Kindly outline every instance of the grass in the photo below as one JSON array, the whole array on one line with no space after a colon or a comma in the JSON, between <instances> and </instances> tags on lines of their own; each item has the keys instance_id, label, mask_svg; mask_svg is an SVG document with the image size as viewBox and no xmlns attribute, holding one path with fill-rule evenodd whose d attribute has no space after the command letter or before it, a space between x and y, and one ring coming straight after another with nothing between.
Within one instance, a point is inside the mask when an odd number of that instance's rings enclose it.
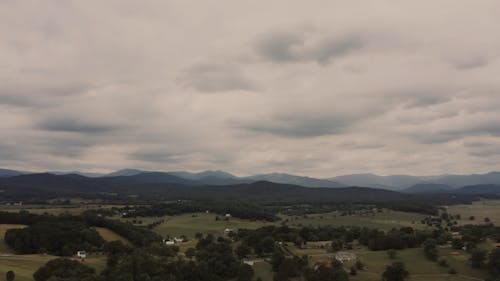
<instances>
[{"instance_id":1,"label":"grass","mask_svg":"<svg viewBox=\"0 0 500 281\"><path fill-rule=\"evenodd\" d=\"M54 256L48 255L11 255L9 256L0 256L0 275L3 279L7 271L12 270L15 272L16 277L16 281L33 281L33 273L39 268L49 261L58 257ZM91 267L92 267L99 273L104 269L106 262L106 256L89 256L83 263Z\"/></svg>"},{"instance_id":2,"label":"grass","mask_svg":"<svg viewBox=\"0 0 500 281\"><path fill-rule=\"evenodd\" d=\"M351 278L351 280L368 281L375 280L379 280L386 266L396 261L404 262L408 271L410 272L411 280L433 280L437 281L446 280L483 280L489 275L485 270L473 269L467 263L469 256L467 253L461 251L459 255L451 255L456 250L448 249L440 249L440 259L446 259L451 266L457 270L458 275L448 275L449 268L440 266L435 262L426 259L421 248L401 250L397 251L397 257L393 260L390 259L385 251L355 251L358 257L367 267L367 271L358 271L358 275ZM345 264L348 270L355 262Z\"/></svg>"},{"instance_id":3,"label":"grass","mask_svg":"<svg viewBox=\"0 0 500 281\"><path fill-rule=\"evenodd\" d=\"M473 203L469 205L456 205L448 207L448 212L453 215L460 214L462 219L457 222L462 225L467 224L477 224L484 223L484 218L488 217L494 225L500 225L500 200L480 200ZM469 220L472 215L476 218L473 220Z\"/></svg>"},{"instance_id":4,"label":"grass","mask_svg":"<svg viewBox=\"0 0 500 281\"><path fill-rule=\"evenodd\" d=\"M25 226L26 225L12 224L0 224L0 253L9 253L12 251L11 250L5 242L4 240L5 232L9 229L13 229L24 228Z\"/></svg>"},{"instance_id":5,"label":"grass","mask_svg":"<svg viewBox=\"0 0 500 281\"><path fill-rule=\"evenodd\" d=\"M19 255L13 254L9 247L4 243L4 236L7 229L20 228L26 227L25 225L7 224L0 224L0 280L4 277L7 271L12 270L15 272L16 277L15 281L32 281L33 279L32 274L39 268L49 261L59 257L50 255L41 255L37 254L31 255ZM106 257L102 255L91 255L83 262L86 264L95 269L99 273L103 270L106 264Z\"/></svg>"},{"instance_id":6,"label":"grass","mask_svg":"<svg viewBox=\"0 0 500 281\"><path fill-rule=\"evenodd\" d=\"M109 242L112 241L121 241L125 244L130 244L130 242L125 238L118 234L113 231L103 227L96 227L96 230L101 236L104 240Z\"/></svg>"},{"instance_id":7,"label":"grass","mask_svg":"<svg viewBox=\"0 0 500 281\"><path fill-rule=\"evenodd\" d=\"M297 227L302 226L323 226L327 225L334 226L356 226L372 228L376 228L384 230L389 230L395 227L397 228L409 226L415 228L425 228L426 226L421 224L420 222L425 216L421 214L388 210L384 210L381 212L377 212L373 214L366 214L356 213L351 215L341 216L339 212L335 212L320 214L313 214L305 216L282 216L283 219L288 219L288 225Z\"/></svg>"},{"instance_id":8,"label":"grass","mask_svg":"<svg viewBox=\"0 0 500 281\"><path fill-rule=\"evenodd\" d=\"M115 205L95 204L83 204L61 205L44 205L32 204L22 205L23 206L15 205L0 205L0 211L9 212L18 212L22 210L28 211L34 214L44 214L44 213L56 215L67 213L69 214L76 215L80 214L85 211L95 209L108 209L114 207L123 207Z\"/></svg>"},{"instance_id":9,"label":"grass","mask_svg":"<svg viewBox=\"0 0 500 281\"><path fill-rule=\"evenodd\" d=\"M163 220L165 221L153 229L154 231L164 236L168 235L177 237L185 234L190 239L194 238L196 233L199 232L206 234L223 235L226 228L228 228L235 231L240 228L256 229L265 225L271 225L275 223L260 221L253 221L234 218L231 218L227 221L223 220L223 216L219 216L221 220L216 221L216 214L208 213L195 213L191 214L186 214L175 216L151 217L137 218L136 221L142 221L143 226L156 221ZM127 221L132 221L133 219L129 218L125 219L121 219Z\"/></svg>"},{"instance_id":10,"label":"grass","mask_svg":"<svg viewBox=\"0 0 500 281\"><path fill-rule=\"evenodd\" d=\"M271 264L267 263L269 262L261 261L263 262L257 262L253 265L254 273L254 280L255 280L259 277L264 281L272 281L274 273L273 273Z\"/></svg>"}]
</instances>

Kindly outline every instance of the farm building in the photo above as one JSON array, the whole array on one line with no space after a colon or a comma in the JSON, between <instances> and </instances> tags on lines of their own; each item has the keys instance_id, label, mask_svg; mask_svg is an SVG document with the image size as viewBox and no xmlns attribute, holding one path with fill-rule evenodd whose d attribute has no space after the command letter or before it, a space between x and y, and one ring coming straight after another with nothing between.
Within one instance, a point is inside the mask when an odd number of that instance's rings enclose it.
<instances>
[{"instance_id":1,"label":"farm building","mask_svg":"<svg viewBox=\"0 0 500 281\"><path fill-rule=\"evenodd\" d=\"M77 251L77 255L76 253L77 257L78 257L82 259L84 259L88 256L87 255L86 251Z\"/></svg>"},{"instance_id":2,"label":"farm building","mask_svg":"<svg viewBox=\"0 0 500 281\"><path fill-rule=\"evenodd\" d=\"M357 258L355 254L350 252L338 252L335 254L335 258L339 261L343 263L344 262L349 261L356 260L356 257Z\"/></svg>"}]
</instances>

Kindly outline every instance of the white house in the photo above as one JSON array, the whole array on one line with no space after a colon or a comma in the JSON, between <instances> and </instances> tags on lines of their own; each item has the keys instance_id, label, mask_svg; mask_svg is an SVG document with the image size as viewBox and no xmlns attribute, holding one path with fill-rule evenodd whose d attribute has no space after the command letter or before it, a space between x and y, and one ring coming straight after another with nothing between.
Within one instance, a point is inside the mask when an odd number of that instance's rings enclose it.
<instances>
[{"instance_id":1,"label":"white house","mask_svg":"<svg viewBox=\"0 0 500 281\"><path fill-rule=\"evenodd\" d=\"M230 213L226 213L225 216L226 218L230 218L231 216L231 214Z\"/></svg>"},{"instance_id":2,"label":"white house","mask_svg":"<svg viewBox=\"0 0 500 281\"><path fill-rule=\"evenodd\" d=\"M335 256L335 258L339 261L343 263L344 262L349 261L356 260L356 255L354 253L348 252L337 252Z\"/></svg>"},{"instance_id":3,"label":"white house","mask_svg":"<svg viewBox=\"0 0 500 281\"><path fill-rule=\"evenodd\" d=\"M77 257L82 258L80 259L84 259L88 256L87 255L86 251L77 251Z\"/></svg>"}]
</instances>

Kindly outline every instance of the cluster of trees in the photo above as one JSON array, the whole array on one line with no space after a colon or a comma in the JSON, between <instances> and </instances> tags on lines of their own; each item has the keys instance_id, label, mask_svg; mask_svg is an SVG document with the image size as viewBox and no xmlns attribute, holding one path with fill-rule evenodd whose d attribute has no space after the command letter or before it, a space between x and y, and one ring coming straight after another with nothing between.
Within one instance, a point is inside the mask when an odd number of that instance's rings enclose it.
<instances>
[{"instance_id":1,"label":"cluster of trees","mask_svg":"<svg viewBox=\"0 0 500 281\"><path fill-rule=\"evenodd\" d=\"M127 212L126 217L143 217L173 215L178 215L187 213L202 212L208 211L223 215L229 213L234 217L245 219L258 220L274 221L278 219L273 211L265 207L238 201L178 201L178 202L159 204L155 204L151 206L141 206L134 208L134 212Z\"/></svg>"},{"instance_id":2,"label":"cluster of trees","mask_svg":"<svg viewBox=\"0 0 500 281\"><path fill-rule=\"evenodd\" d=\"M84 220L86 221L88 225L107 228L117 233L125 238L133 244L140 247L147 246L153 243L161 241L161 236L146 227L141 227L132 225L132 224L106 218L94 216L83 216Z\"/></svg>"},{"instance_id":3,"label":"cluster of trees","mask_svg":"<svg viewBox=\"0 0 500 281\"><path fill-rule=\"evenodd\" d=\"M104 241L93 227L105 227L117 233L127 239L134 245L140 247L144 247L161 241L161 236L150 230L145 227L139 227L128 223L96 216L93 214L87 214L79 216L75 216L66 214L56 216L54 215L36 215L23 211L18 213L0 212L0 223L9 224L23 224L29 226L23 229L12 229L7 231L5 235L5 242L17 252L22 253L47 253L64 256L72 255L76 250L85 250L90 251L96 249L100 249L103 245Z\"/></svg>"},{"instance_id":4,"label":"cluster of trees","mask_svg":"<svg viewBox=\"0 0 500 281\"><path fill-rule=\"evenodd\" d=\"M40 268L34 273L33 277L35 281L47 281L57 280L80 281L98 281L98 279L93 268L87 266L77 261L72 260L63 258L59 258L50 261Z\"/></svg>"},{"instance_id":5,"label":"cluster of trees","mask_svg":"<svg viewBox=\"0 0 500 281\"><path fill-rule=\"evenodd\" d=\"M444 244L446 241L451 240L451 236L443 230L423 231L416 230L410 227L396 229L386 232L374 229L355 227L338 227L328 226L293 228L286 226L267 226L254 230L240 229L235 238L242 241L242 247L249 248L248 252L253 252L258 255L261 255L272 252L275 242L291 242L297 245L302 245L310 241L331 241L332 250L340 250L351 243L356 239L362 244L375 251L382 250L412 248L419 247L426 239L431 238L436 239L440 244Z\"/></svg>"},{"instance_id":6,"label":"cluster of trees","mask_svg":"<svg viewBox=\"0 0 500 281\"><path fill-rule=\"evenodd\" d=\"M18 253L26 254L41 253L47 253L62 256L70 256L79 250L84 250L88 251L99 248L103 245L104 241L94 228L90 228L85 224L79 221L61 220L47 220L35 223L23 229L10 229L6 231L5 238L5 242Z\"/></svg>"}]
</instances>

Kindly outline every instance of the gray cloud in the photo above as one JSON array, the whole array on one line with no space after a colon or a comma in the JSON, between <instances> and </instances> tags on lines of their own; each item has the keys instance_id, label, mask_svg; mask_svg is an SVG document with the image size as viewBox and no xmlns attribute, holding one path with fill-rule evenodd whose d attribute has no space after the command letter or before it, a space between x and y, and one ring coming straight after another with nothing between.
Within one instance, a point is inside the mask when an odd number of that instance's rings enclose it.
<instances>
[{"instance_id":1,"label":"gray cloud","mask_svg":"<svg viewBox=\"0 0 500 281\"><path fill-rule=\"evenodd\" d=\"M490 62L484 57L477 56L475 57L463 58L457 59L453 61L453 65L459 69L465 69L463 70L470 69L479 68L487 65Z\"/></svg>"},{"instance_id":2,"label":"gray cloud","mask_svg":"<svg viewBox=\"0 0 500 281\"><path fill-rule=\"evenodd\" d=\"M60 132L66 132L87 133L91 134L96 133L104 133L114 131L120 129L120 126L108 125L103 123L91 122L70 118L69 119L63 118L58 119L52 119L44 120L36 125L37 128L41 130Z\"/></svg>"},{"instance_id":3,"label":"gray cloud","mask_svg":"<svg viewBox=\"0 0 500 281\"><path fill-rule=\"evenodd\" d=\"M16 84L5 84L0 86L0 104L24 107L45 106L61 102L60 99L70 96L74 96L88 91L93 87L91 84L83 83L68 83L64 82L50 85L38 84L34 84L30 85L29 82L25 84L18 83Z\"/></svg>"},{"instance_id":4,"label":"gray cloud","mask_svg":"<svg viewBox=\"0 0 500 281\"><path fill-rule=\"evenodd\" d=\"M257 84L246 76L241 70L233 65L213 63L205 63L203 64L197 64L191 67L186 73L183 79L183 81L186 85L195 89L201 92L207 92L211 93L231 91L241 90L246 91L253 91L257 89Z\"/></svg>"},{"instance_id":5,"label":"gray cloud","mask_svg":"<svg viewBox=\"0 0 500 281\"><path fill-rule=\"evenodd\" d=\"M266 133L280 136L296 138L304 138L339 134L345 131L347 127L352 124L347 117L335 116L315 116L291 115L292 114L284 116L276 116L271 119L263 119L245 123L236 124L235 127L259 133Z\"/></svg>"},{"instance_id":6,"label":"gray cloud","mask_svg":"<svg viewBox=\"0 0 500 281\"><path fill-rule=\"evenodd\" d=\"M341 174L371 172L385 174L401 173L424 174L481 172L500 169L500 155L494 153L500 142L497 110L500 106L500 38L495 36L500 20L493 11L500 9L500 4L489 1L444 0L446 15L425 1L380 3L369 5L338 1L224 2L209 0L194 4L190 1L136 3L118 0L73 2L27 0L23 1L0 1L0 117L0 166L25 170L84 170L102 172L128 167L156 170L189 170L222 169L242 174L263 173L277 171L325 177ZM476 11L472 16L464 17L464 11Z\"/></svg>"},{"instance_id":7,"label":"gray cloud","mask_svg":"<svg viewBox=\"0 0 500 281\"><path fill-rule=\"evenodd\" d=\"M309 34L301 31L294 32L279 32L271 33L261 37L256 43L255 48L258 54L264 58L274 62L290 62L313 61L322 64L328 63L331 59L342 56L359 49L366 45L365 39L360 35L329 35L322 38L315 38Z\"/></svg>"},{"instance_id":8,"label":"gray cloud","mask_svg":"<svg viewBox=\"0 0 500 281\"><path fill-rule=\"evenodd\" d=\"M178 155L173 153L165 153L158 151L138 151L128 155L128 158L132 160L136 160L148 162L156 162L160 163L169 162L175 162L179 161L177 159Z\"/></svg>"}]
</instances>

